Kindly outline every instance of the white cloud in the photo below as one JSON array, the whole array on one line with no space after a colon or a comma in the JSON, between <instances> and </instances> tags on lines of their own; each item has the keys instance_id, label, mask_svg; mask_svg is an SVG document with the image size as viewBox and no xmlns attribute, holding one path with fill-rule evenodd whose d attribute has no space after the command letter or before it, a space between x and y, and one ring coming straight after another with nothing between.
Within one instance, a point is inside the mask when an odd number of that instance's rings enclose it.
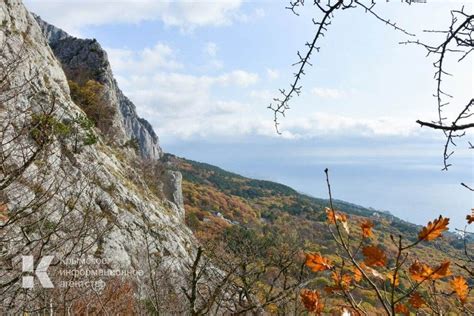
<instances>
[{"instance_id":1,"label":"white cloud","mask_svg":"<svg viewBox=\"0 0 474 316\"><path fill-rule=\"evenodd\" d=\"M244 13L236 14L236 20L237 20L241 22L248 22L261 18L265 17L265 11L261 8L256 8L253 12L249 13Z\"/></svg>"},{"instance_id":2,"label":"white cloud","mask_svg":"<svg viewBox=\"0 0 474 316\"><path fill-rule=\"evenodd\" d=\"M274 80L279 78L280 74L278 70L267 68L266 70L268 78L271 80Z\"/></svg>"},{"instance_id":3,"label":"white cloud","mask_svg":"<svg viewBox=\"0 0 474 316\"><path fill-rule=\"evenodd\" d=\"M136 105L141 116L147 118L155 127L159 135L166 138L221 137L236 137L248 135L258 135L272 137L277 137L271 117L271 113L265 109L275 95L272 91L258 88L259 78L258 74L238 69L214 75L197 75L186 73L186 68L179 62L173 49L165 44L159 43L154 46L137 52L124 49L116 50L109 50L110 60L120 86ZM372 137L397 136L409 136L419 131L414 123L401 119L389 118L360 119L334 114L308 112L296 116L292 115L280 120L284 138L292 139L318 137L322 135L354 135ZM331 98L342 97L343 92L333 89L322 89L320 94ZM226 86L239 96L237 100L233 97L224 98L220 92Z\"/></svg>"},{"instance_id":4,"label":"white cloud","mask_svg":"<svg viewBox=\"0 0 474 316\"><path fill-rule=\"evenodd\" d=\"M239 133L247 133L260 127L260 123L249 119L251 106L247 103L230 98L218 97L219 91L226 87L233 91L241 91L255 85L259 80L258 74L239 69L212 75L197 75L186 73L186 68L176 59L176 55L172 48L162 43L159 43L153 47L138 51L109 49L110 60L113 71L117 74L117 81L124 92L136 105L141 116L147 118L154 126L161 137L178 137L182 138L212 135L229 135L238 130Z\"/></svg>"},{"instance_id":5,"label":"white cloud","mask_svg":"<svg viewBox=\"0 0 474 316\"><path fill-rule=\"evenodd\" d=\"M323 98L330 99L339 99L344 97L348 94L347 93L341 90L332 88L328 88L316 87L312 89L311 88L311 93L316 96Z\"/></svg>"},{"instance_id":6,"label":"white cloud","mask_svg":"<svg viewBox=\"0 0 474 316\"><path fill-rule=\"evenodd\" d=\"M254 84L258 82L259 78L258 74L248 72L243 70L234 70L234 71L221 75L216 78L216 82L217 82L223 85L230 85L235 84L242 87L246 87Z\"/></svg>"},{"instance_id":7,"label":"white cloud","mask_svg":"<svg viewBox=\"0 0 474 316\"><path fill-rule=\"evenodd\" d=\"M114 23L138 23L144 21L161 21L167 26L178 27L186 32L197 27L229 25L234 21L239 19L239 9L243 0L197 1L167 1L145 0L120 0L108 1L86 0L25 0L28 9L42 16L45 20L62 28L74 35L79 35L83 27L93 25L102 25Z\"/></svg>"},{"instance_id":8,"label":"white cloud","mask_svg":"<svg viewBox=\"0 0 474 316\"><path fill-rule=\"evenodd\" d=\"M216 90L223 86L231 86L238 90L239 84L243 88L250 82L246 80L254 76L239 70L217 76L198 76L186 74L162 72L154 75L119 77L118 80L125 92L136 104L140 114L148 119L155 127L160 137L167 138L177 137L183 139L194 137L221 137L251 134L265 125L252 115L252 108L250 104L235 100L216 97Z\"/></svg>"},{"instance_id":9,"label":"white cloud","mask_svg":"<svg viewBox=\"0 0 474 316\"><path fill-rule=\"evenodd\" d=\"M203 49L204 53L211 57L216 57L218 49L218 47L216 43L212 42L207 42Z\"/></svg>"},{"instance_id":10,"label":"white cloud","mask_svg":"<svg viewBox=\"0 0 474 316\"><path fill-rule=\"evenodd\" d=\"M161 43L157 43L156 45L150 48L145 48L140 51L135 51L124 49L114 49L110 48L106 49L108 53L109 59L113 67L114 72L121 73L121 72L144 73L151 73L159 69L175 70L183 68L183 65L176 60L176 52L168 45Z\"/></svg>"},{"instance_id":11,"label":"white cloud","mask_svg":"<svg viewBox=\"0 0 474 316\"><path fill-rule=\"evenodd\" d=\"M257 99L259 101L266 101L270 102L275 96L276 95L269 90L265 89L262 90L252 90L249 95L253 98Z\"/></svg>"},{"instance_id":12,"label":"white cloud","mask_svg":"<svg viewBox=\"0 0 474 316\"><path fill-rule=\"evenodd\" d=\"M371 137L400 136L405 137L415 135L422 132L413 122L409 122L403 118L382 117L367 119L363 119L339 115L318 112L291 119L286 119L281 120L281 128L289 131L295 138L306 138L317 137L323 135L338 135L342 136L347 135Z\"/></svg>"}]
</instances>

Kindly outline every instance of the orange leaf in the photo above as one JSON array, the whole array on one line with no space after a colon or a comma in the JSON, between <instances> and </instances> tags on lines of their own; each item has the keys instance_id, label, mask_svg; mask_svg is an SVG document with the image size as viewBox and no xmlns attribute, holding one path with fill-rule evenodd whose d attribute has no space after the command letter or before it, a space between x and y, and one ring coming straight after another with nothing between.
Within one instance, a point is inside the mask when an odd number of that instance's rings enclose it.
<instances>
[{"instance_id":1,"label":"orange leaf","mask_svg":"<svg viewBox=\"0 0 474 316\"><path fill-rule=\"evenodd\" d=\"M432 222L430 221L427 226L423 227L422 231L419 234L419 240L424 240L428 241L433 240L440 236L441 236L442 232L448 230L449 218L444 218L440 215L438 219L436 219Z\"/></svg>"},{"instance_id":2,"label":"orange leaf","mask_svg":"<svg viewBox=\"0 0 474 316\"><path fill-rule=\"evenodd\" d=\"M414 292L416 293L413 293L408 301L413 308L418 309L425 305L426 303L422 297L418 292Z\"/></svg>"},{"instance_id":3,"label":"orange leaf","mask_svg":"<svg viewBox=\"0 0 474 316\"><path fill-rule=\"evenodd\" d=\"M340 290L340 287L336 286L325 286L325 288L324 289L327 294L333 294L337 291Z\"/></svg>"},{"instance_id":4,"label":"orange leaf","mask_svg":"<svg viewBox=\"0 0 474 316\"><path fill-rule=\"evenodd\" d=\"M365 264L369 266L385 266L386 262L386 256L383 250L381 249L377 246L368 246L363 248L364 260Z\"/></svg>"},{"instance_id":5,"label":"orange leaf","mask_svg":"<svg viewBox=\"0 0 474 316\"><path fill-rule=\"evenodd\" d=\"M342 222L347 222L347 217L345 214L338 212L333 211L331 208L326 207L325 209L327 216L327 220L334 225L336 220Z\"/></svg>"},{"instance_id":6,"label":"orange leaf","mask_svg":"<svg viewBox=\"0 0 474 316\"><path fill-rule=\"evenodd\" d=\"M402 304L397 304L395 307L395 312L398 314L402 314L407 315L411 314L409 312L409 310L406 305Z\"/></svg>"},{"instance_id":7,"label":"orange leaf","mask_svg":"<svg viewBox=\"0 0 474 316\"><path fill-rule=\"evenodd\" d=\"M411 277L414 281L421 282L428 279L432 279L433 280L442 278L447 276L451 274L451 271L449 270L450 262L446 261L438 267L434 269L427 265L416 260L409 269Z\"/></svg>"},{"instance_id":8,"label":"orange leaf","mask_svg":"<svg viewBox=\"0 0 474 316\"><path fill-rule=\"evenodd\" d=\"M353 278L356 282L360 282L361 281L363 277L362 273L358 268L354 266L352 269L353 273Z\"/></svg>"},{"instance_id":9,"label":"orange leaf","mask_svg":"<svg viewBox=\"0 0 474 316\"><path fill-rule=\"evenodd\" d=\"M306 289L304 289L300 294L300 296L305 307L309 312L312 312L317 314L321 314L323 310L324 306L321 300L319 292Z\"/></svg>"},{"instance_id":10,"label":"orange leaf","mask_svg":"<svg viewBox=\"0 0 474 316\"><path fill-rule=\"evenodd\" d=\"M315 253L311 254L306 254L306 261L305 263L313 272L324 271L332 268L331 263L329 259L323 257L319 254Z\"/></svg>"},{"instance_id":11,"label":"orange leaf","mask_svg":"<svg viewBox=\"0 0 474 316\"><path fill-rule=\"evenodd\" d=\"M474 209L471 209L471 215L467 215L466 218L466 219L469 225L470 224L473 222L474 222Z\"/></svg>"},{"instance_id":12,"label":"orange leaf","mask_svg":"<svg viewBox=\"0 0 474 316\"><path fill-rule=\"evenodd\" d=\"M468 293L468 285L466 281L462 276L457 276L459 277L456 277L450 282L451 286L456 293L460 299L462 303L465 303Z\"/></svg>"},{"instance_id":13,"label":"orange leaf","mask_svg":"<svg viewBox=\"0 0 474 316\"><path fill-rule=\"evenodd\" d=\"M348 274L344 274L341 276L338 272L334 271L332 274L332 278L337 285L337 286L342 288L344 289L348 289L352 281L352 277Z\"/></svg>"},{"instance_id":14,"label":"orange leaf","mask_svg":"<svg viewBox=\"0 0 474 316\"><path fill-rule=\"evenodd\" d=\"M372 236L372 227L374 226L373 222L367 219L366 221L362 222L360 226L362 230L362 233L363 237L368 238Z\"/></svg>"},{"instance_id":15,"label":"orange leaf","mask_svg":"<svg viewBox=\"0 0 474 316\"><path fill-rule=\"evenodd\" d=\"M428 265L421 263L417 260L410 266L409 271L410 274L412 279L417 282L421 282L429 278L430 276L433 272L431 268Z\"/></svg>"},{"instance_id":16,"label":"orange leaf","mask_svg":"<svg viewBox=\"0 0 474 316\"><path fill-rule=\"evenodd\" d=\"M449 269L450 263L449 261L445 261L437 268L431 276L432 279L438 279L451 275L451 271Z\"/></svg>"}]
</instances>

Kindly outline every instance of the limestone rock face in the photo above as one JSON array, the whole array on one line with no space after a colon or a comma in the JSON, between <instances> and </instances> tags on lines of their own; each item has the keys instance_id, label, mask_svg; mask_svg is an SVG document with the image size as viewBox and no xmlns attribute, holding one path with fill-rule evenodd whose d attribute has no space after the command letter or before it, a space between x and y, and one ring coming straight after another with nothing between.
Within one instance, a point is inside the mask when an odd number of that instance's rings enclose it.
<instances>
[{"instance_id":1,"label":"limestone rock face","mask_svg":"<svg viewBox=\"0 0 474 316\"><path fill-rule=\"evenodd\" d=\"M184 220L185 213L183 196L182 193L182 174L177 171L167 170L165 173L163 182L164 182L163 192L164 191L165 198L174 204L177 213L179 217L180 217Z\"/></svg>"},{"instance_id":2,"label":"limestone rock face","mask_svg":"<svg viewBox=\"0 0 474 316\"><path fill-rule=\"evenodd\" d=\"M86 213L97 232L101 232L100 242L92 243L87 251L93 254L105 257L115 266L140 268L144 249L153 244L151 252L170 257L173 262L188 262L197 242L183 221L184 211L181 190L181 174L171 172L167 174L166 194L176 209L149 189L139 171L129 162L136 158L127 158L127 151L107 145L100 137L96 144L85 146L75 153L72 149L73 141L64 136L55 136L34 162L25 165L25 169L2 190L2 202L11 213L19 209L28 211L29 203L42 192L57 188L32 214L37 217L44 213L49 222L48 227L62 227L54 225L56 218L67 231L49 236L51 243L58 241L54 254L59 255L70 244L58 243L69 235L71 231L82 224ZM7 63L13 61L16 55L21 54L21 60L12 71L9 86L16 87L28 81L26 88L14 98L0 100L0 129L4 138L10 140L2 143L1 153L11 153L1 162L0 179L6 179L5 170L18 168L23 159L28 159L38 147L31 133L17 133L32 118L31 114L54 105L54 111L51 115L59 122L67 122L83 112L71 99L66 76L63 70L71 71L80 66L95 72L98 80L107 86L110 100L120 108L120 119L115 123L123 127L125 137L138 137L142 156L149 158L160 158L161 152L157 137L147 122L137 116L134 105L123 95L112 76L106 53L96 41L72 38L63 32L38 20L42 28L19 0L0 1L0 61ZM13 257L23 238L20 232L12 245L1 245ZM29 240L37 233L44 232L31 230ZM24 242L29 247L33 247L31 242ZM12 235L16 228L12 223ZM72 221L65 226L69 217ZM42 251L47 251L48 247L44 246Z\"/></svg>"},{"instance_id":3,"label":"limestone rock face","mask_svg":"<svg viewBox=\"0 0 474 316\"><path fill-rule=\"evenodd\" d=\"M162 154L162 150L159 145L159 140L149 122L137 115L135 105L123 94L114 78L106 52L95 39L82 39L71 36L62 30L44 21L38 16L34 16L56 57L60 62L69 80L82 80L84 76L97 81L105 86L107 102L117 109L116 117L113 121L113 125L119 133L115 138L121 138L123 143L131 139L136 139L139 144L141 157L155 159L159 159Z\"/></svg>"}]
</instances>

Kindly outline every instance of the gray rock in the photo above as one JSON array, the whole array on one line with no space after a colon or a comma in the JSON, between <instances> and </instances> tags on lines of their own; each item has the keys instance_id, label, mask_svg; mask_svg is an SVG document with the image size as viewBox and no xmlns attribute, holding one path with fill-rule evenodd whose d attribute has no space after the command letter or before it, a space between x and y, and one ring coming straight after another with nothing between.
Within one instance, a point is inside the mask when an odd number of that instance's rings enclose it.
<instances>
[{"instance_id":1,"label":"gray rock","mask_svg":"<svg viewBox=\"0 0 474 316\"><path fill-rule=\"evenodd\" d=\"M163 186L163 191L166 199L173 203L176 207L176 211L177 211L180 218L184 219L185 214L184 203L182 192L182 174L177 171L168 170L164 173Z\"/></svg>"},{"instance_id":2,"label":"gray rock","mask_svg":"<svg viewBox=\"0 0 474 316\"><path fill-rule=\"evenodd\" d=\"M113 266L128 268L144 260L143 253L147 246L145 236L154 244L158 253L167 254L179 263L172 267L178 271L182 264L190 261L197 242L183 221L184 211L181 190L181 174L169 172L167 181L168 197L176 207L169 208L163 199L132 183L126 176L133 167L122 149L109 146L100 139L97 144L85 147L78 153L64 153L69 145L68 140L55 137L48 147L48 152L38 164L33 163L27 167L19 178L1 192L6 197L9 209L25 208L29 213L28 202L35 198L35 193L50 190L53 183L58 190L33 213L36 217L46 213L50 221L55 221L69 208L68 197L74 197L73 211L66 213L71 227L77 226L83 220L85 212L98 219L97 230L101 231L106 224L111 226L110 231L105 229L102 243L91 245L90 252L100 254L110 260ZM68 120L83 112L71 99L66 76L43 34L47 35L61 62L67 62L68 67L86 67L92 71L97 67L97 78L108 87L111 100L120 108L121 120L116 122L123 125L126 137L136 136L141 142L143 156L157 159L161 154L158 139L147 122L139 118L132 103L123 96L112 76L106 54L95 40L81 40L65 36L63 32L40 22L43 30L19 0L0 1L0 42L2 49L0 60L10 63L20 51L22 59L11 75L10 83L13 87L22 85L27 78L32 78L28 90L2 104L0 111L0 129L4 135L16 135L15 126L22 126L27 118L21 114L55 105L54 117L58 120ZM11 153L2 163L6 166L14 166L37 147L28 133L24 133L2 145L2 151ZM70 245L62 243L62 238L68 234L66 225L65 230L51 236L51 242L57 242L59 246L53 250L59 257ZM9 231L16 243L5 249L12 253L20 246L23 238L18 226ZM7 177L1 167L0 179Z\"/></svg>"},{"instance_id":3,"label":"gray rock","mask_svg":"<svg viewBox=\"0 0 474 316\"><path fill-rule=\"evenodd\" d=\"M159 140L150 123L137 115L136 108L134 104L123 94L113 76L112 70L106 52L95 39L82 39L71 36L62 30L44 21L38 16L34 15L35 18L57 59L60 61L68 79L81 82L88 79L92 79L104 85L107 102L117 109L116 117L113 120L113 126L119 135L114 135L115 140L119 140L123 143L131 139L135 139L139 142L140 153L143 158L154 159L159 159L162 155L162 150L159 145Z\"/></svg>"}]
</instances>

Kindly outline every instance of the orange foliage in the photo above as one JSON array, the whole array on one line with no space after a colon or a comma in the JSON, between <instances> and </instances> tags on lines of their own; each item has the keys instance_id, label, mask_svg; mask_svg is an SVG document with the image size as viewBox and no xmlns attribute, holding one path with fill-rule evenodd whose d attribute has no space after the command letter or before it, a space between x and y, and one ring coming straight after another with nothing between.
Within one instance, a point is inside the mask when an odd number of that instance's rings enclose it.
<instances>
[{"instance_id":1,"label":"orange foliage","mask_svg":"<svg viewBox=\"0 0 474 316\"><path fill-rule=\"evenodd\" d=\"M421 295L417 292L416 292L411 295L409 300L408 301L413 308L418 309L425 305L426 303Z\"/></svg>"},{"instance_id":2,"label":"orange foliage","mask_svg":"<svg viewBox=\"0 0 474 316\"><path fill-rule=\"evenodd\" d=\"M347 217L345 214L338 212L333 211L331 208L326 207L325 210L327 215L327 219L329 223L335 224L337 220L338 221L343 222L347 222Z\"/></svg>"},{"instance_id":3,"label":"orange foliage","mask_svg":"<svg viewBox=\"0 0 474 316\"><path fill-rule=\"evenodd\" d=\"M337 284L337 288L339 288L348 289L352 281L352 277L348 274L344 274L341 276L338 272L334 271L331 276L331 277L336 284Z\"/></svg>"},{"instance_id":4,"label":"orange foliage","mask_svg":"<svg viewBox=\"0 0 474 316\"><path fill-rule=\"evenodd\" d=\"M421 282L429 278L432 273L432 270L428 265L421 263L417 260L410 266L409 271L411 277L414 281Z\"/></svg>"},{"instance_id":5,"label":"orange foliage","mask_svg":"<svg viewBox=\"0 0 474 316\"><path fill-rule=\"evenodd\" d=\"M442 232L448 230L449 218L444 218L440 215L438 219L436 219L432 222L430 221L427 226L423 227L422 231L420 232L418 236L419 240L424 240L428 241L436 239L436 238L441 236Z\"/></svg>"},{"instance_id":6,"label":"orange foliage","mask_svg":"<svg viewBox=\"0 0 474 316\"><path fill-rule=\"evenodd\" d=\"M86 295L73 302L72 308L73 314L82 315L90 314L95 315L107 314L114 315L131 315L135 314L136 308L138 303L135 297L135 287L128 281L126 281L116 278L109 281L108 282L103 290L96 294Z\"/></svg>"},{"instance_id":7,"label":"orange foliage","mask_svg":"<svg viewBox=\"0 0 474 316\"><path fill-rule=\"evenodd\" d=\"M363 276L361 271L356 267L355 266L352 268L353 274L353 278L356 282L360 282L361 281Z\"/></svg>"},{"instance_id":8,"label":"orange foliage","mask_svg":"<svg viewBox=\"0 0 474 316\"><path fill-rule=\"evenodd\" d=\"M470 224L473 222L474 222L474 209L471 209L471 213L472 211L471 215L467 215L466 218L466 219L469 225Z\"/></svg>"},{"instance_id":9,"label":"orange foliage","mask_svg":"<svg viewBox=\"0 0 474 316\"><path fill-rule=\"evenodd\" d=\"M439 267L434 270L429 266L425 264L418 261L416 261L409 267L409 272L411 277L414 281L421 282L428 279L439 279L447 276L451 274L449 269L450 263L449 261L442 263Z\"/></svg>"},{"instance_id":10,"label":"orange foliage","mask_svg":"<svg viewBox=\"0 0 474 316\"><path fill-rule=\"evenodd\" d=\"M467 299L468 292L469 290L468 285L466 281L462 276L458 276L453 279L450 283L450 284L452 288L458 296L462 303L464 303Z\"/></svg>"},{"instance_id":11,"label":"orange foliage","mask_svg":"<svg viewBox=\"0 0 474 316\"><path fill-rule=\"evenodd\" d=\"M365 264L369 266L385 266L386 262L386 256L383 250L381 249L377 246L368 246L363 248L364 260Z\"/></svg>"},{"instance_id":12,"label":"orange foliage","mask_svg":"<svg viewBox=\"0 0 474 316\"><path fill-rule=\"evenodd\" d=\"M373 222L367 219L368 220L366 220L360 224L361 230L362 228L362 233L363 237L368 238L372 236L372 227L374 226Z\"/></svg>"},{"instance_id":13,"label":"orange foliage","mask_svg":"<svg viewBox=\"0 0 474 316\"><path fill-rule=\"evenodd\" d=\"M303 303L306 309L310 312L312 312L318 315L322 313L324 306L322 302L321 303L321 298L319 292L306 289L303 289L300 295Z\"/></svg>"},{"instance_id":14,"label":"orange foliage","mask_svg":"<svg viewBox=\"0 0 474 316\"><path fill-rule=\"evenodd\" d=\"M397 314L410 315L409 310L407 306L403 304L397 304L395 307L395 311Z\"/></svg>"},{"instance_id":15,"label":"orange foliage","mask_svg":"<svg viewBox=\"0 0 474 316\"><path fill-rule=\"evenodd\" d=\"M450 263L449 261L445 261L436 269L431 277L433 279L438 279L451 275L451 271L449 269Z\"/></svg>"},{"instance_id":16,"label":"orange foliage","mask_svg":"<svg viewBox=\"0 0 474 316\"><path fill-rule=\"evenodd\" d=\"M323 257L319 254L314 253L312 254L306 254L306 260L305 264L314 272L322 271L327 270L332 268L331 263L329 259Z\"/></svg>"}]
</instances>

